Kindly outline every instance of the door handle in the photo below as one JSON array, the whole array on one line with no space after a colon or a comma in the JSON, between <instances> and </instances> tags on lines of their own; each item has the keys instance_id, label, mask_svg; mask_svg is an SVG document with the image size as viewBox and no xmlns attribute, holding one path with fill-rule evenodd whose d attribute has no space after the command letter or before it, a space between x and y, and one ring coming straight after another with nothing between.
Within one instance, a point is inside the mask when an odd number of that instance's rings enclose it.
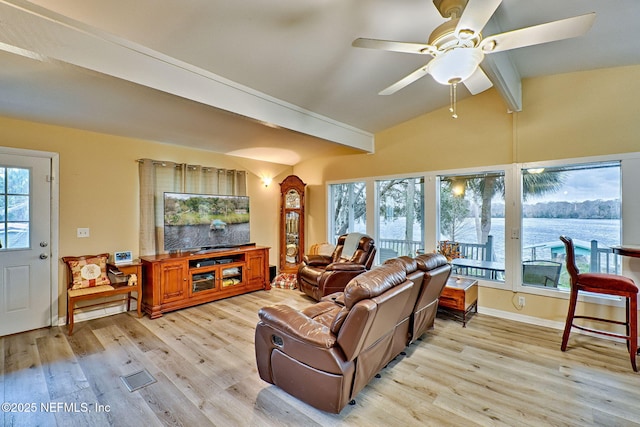
<instances>
[{"instance_id":1,"label":"door handle","mask_svg":"<svg viewBox=\"0 0 640 427\"><path fill-rule=\"evenodd\" d=\"M48 257L48 254L44 253L41 253L39 256L39 258L43 260L48 259L49 255Z\"/></svg>"}]
</instances>

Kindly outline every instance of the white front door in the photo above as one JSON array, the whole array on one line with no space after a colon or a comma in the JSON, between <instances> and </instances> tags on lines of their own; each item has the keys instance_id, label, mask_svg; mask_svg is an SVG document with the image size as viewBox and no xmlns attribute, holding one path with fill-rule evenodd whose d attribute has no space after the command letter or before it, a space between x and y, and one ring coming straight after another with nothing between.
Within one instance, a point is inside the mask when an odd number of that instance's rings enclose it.
<instances>
[{"instance_id":1,"label":"white front door","mask_svg":"<svg viewBox=\"0 0 640 427\"><path fill-rule=\"evenodd\" d=\"M52 319L51 252L51 158L0 154L0 336L26 331L51 325Z\"/></svg>"}]
</instances>

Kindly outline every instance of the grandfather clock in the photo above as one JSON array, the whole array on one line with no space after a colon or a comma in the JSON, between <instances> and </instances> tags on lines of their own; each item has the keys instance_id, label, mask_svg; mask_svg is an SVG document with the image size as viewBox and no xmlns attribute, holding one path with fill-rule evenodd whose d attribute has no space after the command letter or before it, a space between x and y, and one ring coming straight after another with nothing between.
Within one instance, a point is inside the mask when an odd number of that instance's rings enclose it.
<instances>
[{"instance_id":1,"label":"grandfather clock","mask_svg":"<svg viewBox=\"0 0 640 427\"><path fill-rule=\"evenodd\" d=\"M306 185L301 179L291 174L280 183L281 192L280 247L280 262L279 269L280 273L294 273L296 272L304 254L304 219L305 215L304 208L305 199L304 194Z\"/></svg>"}]
</instances>

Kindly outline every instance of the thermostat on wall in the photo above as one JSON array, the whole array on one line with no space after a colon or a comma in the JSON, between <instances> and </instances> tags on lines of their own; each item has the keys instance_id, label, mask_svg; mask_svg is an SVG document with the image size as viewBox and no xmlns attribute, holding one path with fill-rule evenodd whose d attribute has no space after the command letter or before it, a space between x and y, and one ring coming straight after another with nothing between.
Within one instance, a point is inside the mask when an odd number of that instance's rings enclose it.
<instances>
[{"instance_id":1,"label":"thermostat on wall","mask_svg":"<svg viewBox=\"0 0 640 427\"><path fill-rule=\"evenodd\" d=\"M132 258L132 252L130 251L118 251L114 253L114 262L116 265L121 264L131 263L133 259Z\"/></svg>"}]
</instances>

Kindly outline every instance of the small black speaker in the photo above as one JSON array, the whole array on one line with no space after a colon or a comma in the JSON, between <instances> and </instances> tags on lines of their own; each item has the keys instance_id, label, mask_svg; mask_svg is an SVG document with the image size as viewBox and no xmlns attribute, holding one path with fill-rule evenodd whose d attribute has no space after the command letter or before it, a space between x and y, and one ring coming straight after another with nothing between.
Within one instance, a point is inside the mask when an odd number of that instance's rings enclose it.
<instances>
[{"instance_id":1,"label":"small black speaker","mask_svg":"<svg viewBox=\"0 0 640 427\"><path fill-rule=\"evenodd\" d=\"M270 264L269 269L270 283L271 281L272 283L276 276L276 267L275 265L271 265Z\"/></svg>"}]
</instances>

